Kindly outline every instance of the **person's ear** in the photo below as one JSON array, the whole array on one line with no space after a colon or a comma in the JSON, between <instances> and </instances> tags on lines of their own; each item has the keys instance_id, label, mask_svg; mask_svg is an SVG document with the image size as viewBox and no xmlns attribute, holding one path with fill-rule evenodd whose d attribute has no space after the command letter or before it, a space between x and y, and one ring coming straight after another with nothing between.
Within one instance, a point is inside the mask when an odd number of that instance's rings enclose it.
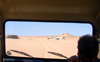
<instances>
[{"instance_id":1,"label":"person's ear","mask_svg":"<svg viewBox=\"0 0 100 62\"><path fill-rule=\"evenodd\" d=\"M80 53L78 49L78 54L77 52L78 57L80 57Z\"/></svg>"},{"instance_id":2,"label":"person's ear","mask_svg":"<svg viewBox=\"0 0 100 62\"><path fill-rule=\"evenodd\" d=\"M77 54L79 58L80 56L80 52L78 47L77 46L78 51Z\"/></svg>"}]
</instances>

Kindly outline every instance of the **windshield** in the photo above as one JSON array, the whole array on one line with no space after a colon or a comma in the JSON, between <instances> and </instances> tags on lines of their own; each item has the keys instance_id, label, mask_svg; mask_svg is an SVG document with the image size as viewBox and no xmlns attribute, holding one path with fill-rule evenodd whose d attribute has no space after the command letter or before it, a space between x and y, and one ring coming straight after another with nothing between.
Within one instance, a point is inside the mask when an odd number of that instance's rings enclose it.
<instances>
[{"instance_id":1,"label":"windshield","mask_svg":"<svg viewBox=\"0 0 100 62\"><path fill-rule=\"evenodd\" d=\"M7 23L6 21L5 28L5 43L6 51L5 53L9 56L26 57L35 58L33 57L38 58L48 58L61 59L65 59L73 55L77 55L77 46L78 38L79 40L80 36L82 36L87 34L92 35L93 31L92 25L88 23L71 23L65 22L67 23L61 22L32 22L27 22L23 21L25 22L12 21L8 21Z\"/></svg>"}]
</instances>

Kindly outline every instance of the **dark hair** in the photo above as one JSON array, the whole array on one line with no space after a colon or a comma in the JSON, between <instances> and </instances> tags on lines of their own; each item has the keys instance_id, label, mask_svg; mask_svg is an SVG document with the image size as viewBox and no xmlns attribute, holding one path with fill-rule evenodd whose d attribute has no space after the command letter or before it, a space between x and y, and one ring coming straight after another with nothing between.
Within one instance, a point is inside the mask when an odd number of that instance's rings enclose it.
<instances>
[{"instance_id":1,"label":"dark hair","mask_svg":"<svg viewBox=\"0 0 100 62\"><path fill-rule=\"evenodd\" d=\"M80 55L84 56L86 58L91 59L97 56L98 52L99 46L98 40L94 37L89 35L84 35L86 36L83 36L79 39L78 44L78 48L80 52Z\"/></svg>"}]
</instances>

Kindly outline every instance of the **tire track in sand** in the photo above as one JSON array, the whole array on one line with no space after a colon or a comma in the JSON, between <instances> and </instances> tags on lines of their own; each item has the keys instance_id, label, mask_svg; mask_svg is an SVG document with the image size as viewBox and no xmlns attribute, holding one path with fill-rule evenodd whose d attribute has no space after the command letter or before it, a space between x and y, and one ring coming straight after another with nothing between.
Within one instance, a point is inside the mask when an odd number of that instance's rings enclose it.
<instances>
[{"instance_id":1,"label":"tire track in sand","mask_svg":"<svg viewBox=\"0 0 100 62\"><path fill-rule=\"evenodd\" d=\"M50 40L42 39L40 39L41 41L48 44L52 47L54 48L55 52L53 51L48 51L48 53L49 53L56 56L55 58L63 59L67 59L69 58L59 52L58 48L55 47L57 46L55 46L51 43L47 41L51 41ZM51 57L50 56L50 58L51 58Z\"/></svg>"},{"instance_id":2,"label":"tire track in sand","mask_svg":"<svg viewBox=\"0 0 100 62\"><path fill-rule=\"evenodd\" d=\"M54 55L47 52L57 52L55 53L59 52L57 50L52 44L48 43L43 39L44 40L40 39L33 39L36 41L40 43L44 46L44 52L42 56L44 58L53 58L51 56L58 58L59 57L55 55L57 54Z\"/></svg>"},{"instance_id":3,"label":"tire track in sand","mask_svg":"<svg viewBox=\"0 0 100 62\"><path fill-rule=\"evenodd\" d=\"M67 57L57 52L60 52L53 46L54 45L48 42L47 41L49 40L41 39L33 39L36 41L40 43L44 46L44 53L42 54L42 58L54 58L63 59L67 58Z\"/></svg>"},{"instance_id":4,"label":"tire track in sand","mask_svg":"<svg viewBox=\"0 0 100 62\"><path fill-rule=\"evenodd\" d=\"M45 44L41 43L43 42L37 41L36 39L32 39L40 43L44 46L44 53L42 55L43 59L45 56L45 54L47 50L47 46L46 48Z\"/></svg>"},{"instance_id":5,"label":"tire track in sand","mask_svg":"<svg viewBox=\"0 0 100 62\"><path fill-rule=\"evenodd\" d=\"M53 56L54 57L58 58L60 57L56 56L56 53L58 53L58 51L53 45L49 43L44 39L39 39L39 41L43 43L47 49L44 51L47 53L44 53L43 57ZM48 53L50 52L55 52L55 55ZM50 57L50 58L51 58L52 57Z\"/></svg>"}]
</instances>

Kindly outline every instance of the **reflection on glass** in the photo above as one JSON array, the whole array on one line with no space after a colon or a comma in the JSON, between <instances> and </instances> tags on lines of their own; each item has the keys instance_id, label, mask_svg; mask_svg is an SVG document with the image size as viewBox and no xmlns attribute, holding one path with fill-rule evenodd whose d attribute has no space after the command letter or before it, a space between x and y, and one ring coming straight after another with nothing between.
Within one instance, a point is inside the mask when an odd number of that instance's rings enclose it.
<instances>
[{"instance_id":1,"label":"reflection on glass","mask_svg":"<svg viewBox=\"0 0 100 62\"><path fill-rule=\"evenodd\" d=\"M86 23L61 23L61 22L59 23L55 22L57 23L51 22L22 22L8 21L7 23L6 21L5 28L5 32L6 54L9 56L27 57L34 58L34 57L37 58L52 58L61 59L65 59L73 55L77 55L77 42L80 36L87 34L93 35L92 34L92 26L90 24Z\"/></svg>"}]
</instances>

